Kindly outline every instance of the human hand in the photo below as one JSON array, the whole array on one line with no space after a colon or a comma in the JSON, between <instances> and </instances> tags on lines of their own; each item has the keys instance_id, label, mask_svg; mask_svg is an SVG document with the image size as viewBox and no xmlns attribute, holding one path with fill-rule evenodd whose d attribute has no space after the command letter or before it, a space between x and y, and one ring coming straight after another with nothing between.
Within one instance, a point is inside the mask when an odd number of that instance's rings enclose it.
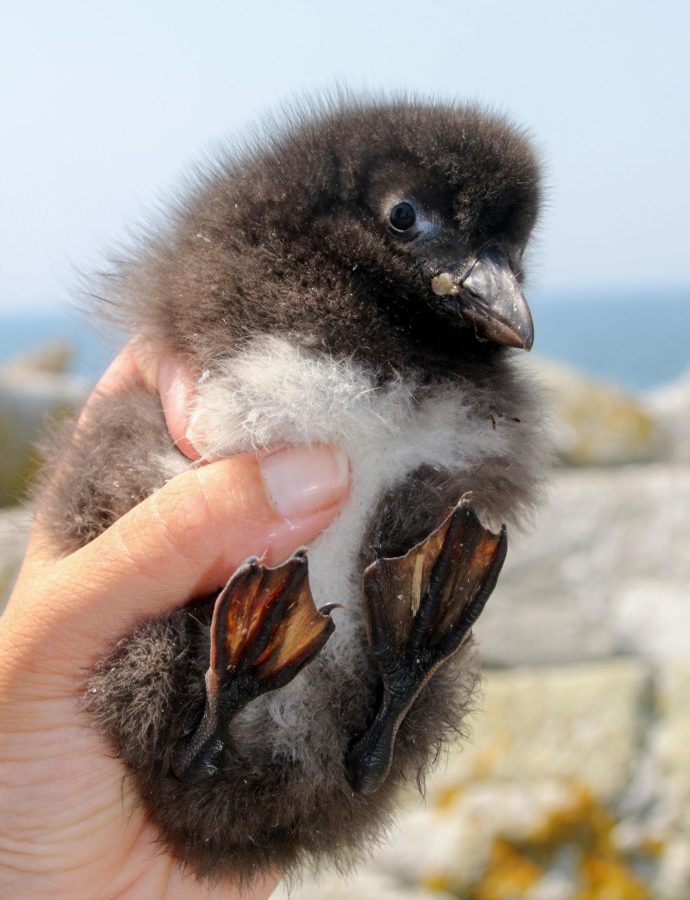
<instances>
[{"instance_id":1,"label":"human hand","mask_svg":"<svg viewBox=\"0 0 690 900\"><path fill-rule=\"evenodd\" d=\"M156 845L157 831L147 818L124 767L82 716L79 707L80 684L95 662L139 621L157 616L221 587L247 556L261 554L273 565L313 538L337 516L348 489L347 463L328 447L281 448L260 458L247 453L186 471L127 514L87 546L64 558L57 558L44 534L39 510L24 564L0 625L0 896L18 900L25 897L113 898L239 898L237 886L200 884ZM190 389L180 365L169 358L161 368L148 363L130 346L120 355L96 389L100 395L121 390L139 381L161 390L170 433L184 452L193 459L195 449L185 440L183 407L179 400ZM245 900L263 900L273 891L278 876L267 876L241 891Z\"/></svg>"}]
</instances>

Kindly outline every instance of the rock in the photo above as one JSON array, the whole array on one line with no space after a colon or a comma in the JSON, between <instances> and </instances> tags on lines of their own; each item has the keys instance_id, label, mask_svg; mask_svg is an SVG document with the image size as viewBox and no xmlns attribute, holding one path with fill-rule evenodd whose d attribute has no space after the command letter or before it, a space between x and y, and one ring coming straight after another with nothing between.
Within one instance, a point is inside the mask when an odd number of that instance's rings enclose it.
<instances>
[{"instance_id":1,"label":"rock","mask_svg":"<svg viewBox=\"0 0 690 900\"><path fill-rule=\"evenodd\" d=\"M595 798L576 783L551 779L540 779L518 783L494 779L472 783L457 792L442 808L410 812L403 820L391 846L378 853L374 865L406 883L416 883L454 896L503 900L575 900L581 897L610 897L619 900L643 900L649 896L648 886L635 870L636 862L646 860L645 848L638 846L624 850L615 843L616 818ZM360 896L356 889L351 896Z\"/></svg>"},{"instance_id":2,"label":"rock","mask_svg":"<svg viewBox=\"0 0 690 900\"><path fill-rule=\"evenodd\" d=\"M529 363L544 387L547 401L552 407L552 436L557 455L565 464L574 466L612 465L660 459L666 455L664 434L644 404L617 387L591 379L575 369L551 360L535 359Z\"/></svg>"},{"instance_id":3,"label":"rock","mask_svg":"<svg viewBox=\"0 0 690 900\"><path fill-rule=\"evenodd\" d=\"M666 801L664 805L668 820L667 829L669 839L666 843L660 860L659 895L670 900L690 895L690 655L683 659L663 666L660 679L659 708L662 717L657 736L657 751L663 780L660 793Z\"/></svg>"},{"instance_id":4,"label":"rock","mask_svg":"<svg viewBox=\"0 0 690 900\"><path fill-rule=\"evenodd\" d=\"M626 584L615 594L612 604L613 625L619 648L625 652L657 662L661 662L675 658L690 658L690 583L684 587L658 579L637 579Z\"/></svg>"},{"instance_id":5,"label":"rock","mask_svg":"<svg viewBox=\"0 0 690 900\"><path fill-rule=\"evenodd\" d=\"M43 368L10 362L0 368L0 486L0 506L15 504L23 499L28 485L40 464L40 460L33 448L48 420L64 417L83 402L88 389L88 383L79 377L47 371Z\"/></svg>"},{"instance_id":6,"label":"rock","mask_svg":"<svg viewBox=\"0 0 690 900\"><path fill-rule=\"evenodd\" d=\"M430 900L453 900L448 895L403 882L394 876L390 876L382 872L365 870L351 878L343 877L334 872L326 873L317 878L306 877L297 885L291 889L282 884L271 896L273 900L354 900Z\"/></svg>"},{"instance_id":7,"label":"rock","mask_svg":"<svg viewBox=\"0 0 690 900\"><path fill-rule=\"evenodd\" d=\"M671 458L677 461L690 462L690 370L681 379L647 394L644 399L645 405L651 415L659 424L665 436Z\"/></svg>"},{"instance_id":8,"label":"rock","mask_svg":"<svg viewBox=\"0 0 690 900\"><path fill-rule=\"evenodd\" d=\"M388 843L375 852L373 861L336 889L327 881L294 896L301 898L373 897L371 883L382 896L508 898L519 900L575 900L580 897L610 897L619 900L641 900L650 896L649 883L656 877L669 835L637 820L635 806L627 819L622 804L644 755L647 722L651 717L652 668L632 659L592 665L487 672L484 697L476 716L472 742L451 750L447 762L428 781L425 800L411 794ZM678 884L678 851L674 849L672 874ZM668 704L683 704L676 687Z\"/></svg>"},{"instance_id":9,"label":"rock","mask_svg":"<svg viewBox=\"0 0 690 900\"><path fill-rule=\"evenodd\" d=\"M688 616L690 609L690 466L651 464L608 469L567 470L555 473L546 507L539 514L529 535L510 537L509 557L499 583L475 629L483 661L490 665L552 664L601 659L617 653L637 653L654 660L672 651L681 653L688 644Z\"/></svg>"},{"instance_id":10,"label":"rock","mask_svg":"<svg viewBox=\"0 0 690 900\"><path fill-rule=\"evenodd\" d=\"M0 614L4 607L24 554L31 521L31 512L25 508L18 507L10 509L0 510Z\"/></svg>"},{"instance_id":11,"label":"rock","mask_svg":"<svg viewBox=\"0 0 690 900\"><path fill-rule=\"evenodd\" d=\"M662 754L665 769L674 780L679 795L690 800L690 730L690 655L683 660L673 661L664 666L661 671L659 697L660 712L667 724L663 739L664 743ZM685 809L690 823L690 804Z\"/></svg>"},{"instance_id":12,"label":"rock","mask_svg":"<svg viewBox=\"0 0 690 900\"><path fill-rule=\"evenodd\" d=\"M451 753L446 771L435 779L431 799L463 783L479 779L510 780L529 782L546 778L556 778L576 782L603 801L608 801L620 794L628 782L644 729L644 710L647 703L650 673L644 664L635 660L614 660L599 664L489 672L486 676L484 696L478 707L471 744L465 746L462 753Z\"/></svg>"},{"instance_id":13,"label":"rock","mask_svg":"<svg viewBox=\"0 0 690 900\"><path fill-rule=\"evenodd\" d=\"M405 813L396 829L391 843L376 854L376 867L406 882L444 890L453 895L461 895L482 881L491 865L492 849L496 838L516 841L525 840L559 809L567 807L572 797L572 789L567 783L549 779L522 783L487 780L450 785L444 782L428 799L426 808L419 800Z\"/></svg>"},{"instance_id":14,"label":"rock","mask_svg":"<svg viewBox=\"0 0 690 900\"><path fill-rule=\"evenodd\" d=\"M3 362L2 369L6 372L11 371L24 374L35 373L65 374L69 372L74 360L75 352L71 342L60 339L56 339L28 352L15 355Z\"/></svg>"}]
</instances>

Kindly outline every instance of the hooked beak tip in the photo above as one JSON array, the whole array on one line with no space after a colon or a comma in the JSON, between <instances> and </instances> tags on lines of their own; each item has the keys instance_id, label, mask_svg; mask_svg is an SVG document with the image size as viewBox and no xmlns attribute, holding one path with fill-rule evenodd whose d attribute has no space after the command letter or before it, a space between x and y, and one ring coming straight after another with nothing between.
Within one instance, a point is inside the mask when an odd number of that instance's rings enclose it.
<instances>
[{"instance_id":1,"label":"hooked beak tip","mask_svg":"<svg viewBox=\"0 0 690 900\"><path fill-rule=\"evenodd\" d=\"M515 343L509 345L527 352L530 352L533 346L534 339L532 333L528 334L530 335L524 336L516 335Z\"/></svg>"}]
</instances>

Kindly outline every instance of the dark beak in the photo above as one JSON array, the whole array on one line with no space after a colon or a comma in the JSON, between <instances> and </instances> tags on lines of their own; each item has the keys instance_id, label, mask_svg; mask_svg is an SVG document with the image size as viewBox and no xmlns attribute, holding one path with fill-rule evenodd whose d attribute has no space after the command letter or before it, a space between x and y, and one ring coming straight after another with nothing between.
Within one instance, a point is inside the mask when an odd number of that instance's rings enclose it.
<instances>
[{"instance_id":1,"label":"dark beak","mask_svg":"<svg viewBox=\"0 0 690 900\"><path fill-rule=\"evenodd\" d=\"M472 265L459 277L449 272L436 275L431 282L432 289L437 296L448 298L446 303L453 303L453 312L458 313L465 322L474 326L480 335L498 344L528 350L532 348L534 337L533 321L527 301L503 251L496 246L487 246L481 251Z\"/></svg>"}]
</instances>

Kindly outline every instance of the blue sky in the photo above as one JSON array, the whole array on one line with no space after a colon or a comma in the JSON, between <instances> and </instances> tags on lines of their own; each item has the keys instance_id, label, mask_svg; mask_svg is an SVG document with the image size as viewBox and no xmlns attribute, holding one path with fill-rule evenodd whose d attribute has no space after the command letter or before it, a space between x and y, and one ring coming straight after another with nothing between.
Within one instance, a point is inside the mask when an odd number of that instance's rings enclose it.
<instances>
[{"instance_id":1,"label":"blue sky","mask_svg":"<svg viewBox=\"0 0 690 900\"><path fill-rule=\"evenodd\" d=\"M26 1L3 13L0 40L0 311L64 304L76 282L74 269L88 270L179 181L180 174L211 145L297 93L345 83L353 88L400 89L478 100L529 126L545 158L549 186L548 203L533 256L532 284L539 293L690 284L690 4L683 2L500 0L350 2L330 5L322 0L159 2L34 2Z\"/></svg>"}]
</instances>

